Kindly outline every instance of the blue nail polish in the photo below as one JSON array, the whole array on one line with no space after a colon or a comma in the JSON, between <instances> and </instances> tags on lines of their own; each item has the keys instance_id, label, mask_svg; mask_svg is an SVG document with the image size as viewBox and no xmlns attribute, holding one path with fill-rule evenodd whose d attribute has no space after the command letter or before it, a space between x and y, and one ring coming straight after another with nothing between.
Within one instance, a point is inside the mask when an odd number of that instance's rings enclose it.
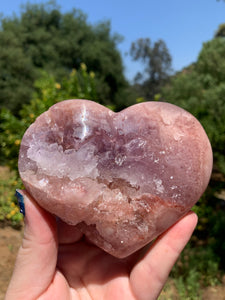
<instances>
[{"instance_id":1,"label":"blue nail polish","mask_svg":"<svg viewBox=\"0 0 225 300\"><path fill-rule=\"evenodd\" d=\"M20 213L24 214L22 215L25 216L25 212L24 199L23 195L20 193L18 189L16 189L16 191L15 195L17 198L20 209Z\"/></svg>"}]
</instances>

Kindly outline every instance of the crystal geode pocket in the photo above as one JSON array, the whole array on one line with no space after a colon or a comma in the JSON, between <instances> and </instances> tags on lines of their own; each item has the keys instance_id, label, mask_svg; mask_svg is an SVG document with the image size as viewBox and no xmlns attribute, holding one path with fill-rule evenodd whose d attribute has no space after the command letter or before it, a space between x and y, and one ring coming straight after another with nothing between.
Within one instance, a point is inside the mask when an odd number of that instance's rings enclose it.
<instances>
[{"instance_id":1,"label":"crystal geode pocket","mask_svg":"<svg viewBox=\"0 0 225 300\"><path fill-rule=\"evenodd\" d=\"M118 113L113 112L107 108L89 100L68 100L56 104L40 116L36 120L27 130L22 140L19 158L19 169L20 175L26 189L41 206L64 221L75 226L87 236L89 240L112 255L122 258L127 256L145 245L169 227L190 210L200 197L206 188L210 177L212 166L212 150L206 134L199 122L189 113L171 104L159 102L147 102L132 106Z\"/></svg>"}]
</instances>

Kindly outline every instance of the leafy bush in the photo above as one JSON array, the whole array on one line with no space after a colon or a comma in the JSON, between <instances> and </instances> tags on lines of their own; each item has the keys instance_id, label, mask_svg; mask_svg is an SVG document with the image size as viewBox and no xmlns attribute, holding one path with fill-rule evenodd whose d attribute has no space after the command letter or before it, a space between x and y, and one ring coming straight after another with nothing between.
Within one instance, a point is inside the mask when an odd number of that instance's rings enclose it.
<instances>
[{"instance_id":1,"label":"leafy bush","mask_svg":"<svg viewBox=\"0 0 225 300\"><path fill-rule=\"evenodd\" d=\"M222 206L223 209L213 214L213 215L210 219L209 227L211 228L210 233L211 246L213 250L218 257L220 257L220 265L223 270L225 270L225 259L224 255L225 251L225 242L224 233L225 223L224 204L224 200L221 201L223 201Z\"/></svg>"},{"instance_id":2,"label":"leafy bush","mask_svg":"<svg viewBox=\"0 0 225 300\"><path fill-rule=\"evenodd\" d=\"M41 78L35 83L36 91L33 98L30 103L23 106L19 112L17 117L13 115L8 109L2 109L0 113L0 121L1 119L0 128L0 145L1 163L4 163L11 167L13 170L17 170L17 164L19 148L22 137L25 131L29 126L29 125L35 121L36 117L45 111L51 106L57 102L67 99L77 98L82 99L88 99L97 100L95 85L95 74L92 72L88 72L86 65L82 63L78 71L74 69L71 73L69 77L64 79L61 83L56 82L55 78L44 71Z\"/></svg>"},{"instance_id":3,"label":"leafy bush","mask_svg":"<svg viewBox=\"0 0 225 300\"><path fill-rule=\"evenodd\" d=\"M0 181L0 223L5 225L6 224L12 225L12 226L17 228L21 226L22 224L23 217L19 210L19 209L15 195L14 196L16 187L17 188L21 188L22 187L22 183L15 173L16 172L11 172L9 173L8 169L5 168L4 172L7 173L7 176L1 176Z\"/></svg>"},{"instance_id":4,"label":"leafy bush","mask_svg":"<svg viewBox=\"0 0 225 300\"><path fill-rule=\"evenodd\" d=\"M219 260L218 256L215 254L210 246L200 246L192 247L190 242L184 250L181 255L178 261L174 267L171 273L171 277L174 278L175 284L176 287L181 299L187 299L194 300L201 299L201 291L203 287L208 286L213 286L220 283Z\"/></svg>"}]
</instances>

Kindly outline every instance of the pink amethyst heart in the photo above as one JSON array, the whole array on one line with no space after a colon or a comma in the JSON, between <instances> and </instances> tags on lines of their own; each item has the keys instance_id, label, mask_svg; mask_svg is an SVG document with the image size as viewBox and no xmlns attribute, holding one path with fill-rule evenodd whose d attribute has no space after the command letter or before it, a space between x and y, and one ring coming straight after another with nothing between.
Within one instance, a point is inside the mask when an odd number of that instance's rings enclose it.
<instances>
[{"instance_id":1,"label":"pink amethyst heart","mask_svg":"<svg viewBox=\"0 0 225 300\"><path fill-rule=\"evenodd\" d=\"M132 106L118 113L113 112L107 108L91 101L85 100L67 100L56 104L40 116L36 120L27 130L22 140L19 158L19 169L20 175L26 189L41 206L67 223L74 225L87 236L89 240L107 252L122 259L144 246L168 228L191 209L200 197L206 188L211 174L212 164L212 150L206 134L199 122L189 113L171 104L160 102L147 102Z\"/></svg>"}]
</instances>

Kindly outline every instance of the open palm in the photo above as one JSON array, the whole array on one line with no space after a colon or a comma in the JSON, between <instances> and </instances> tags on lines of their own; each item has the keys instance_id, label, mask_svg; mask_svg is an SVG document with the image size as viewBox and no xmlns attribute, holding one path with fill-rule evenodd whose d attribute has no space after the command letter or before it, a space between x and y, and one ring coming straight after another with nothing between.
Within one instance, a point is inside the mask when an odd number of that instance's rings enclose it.
<instances>
[{"instance_id":1,"label":"open palm","mask_svg":"<svg viewBox=\"0 0 225 300\"><path fill-rule=\"evenodd\" d=\"M32 300L84 299L131 300L145 300L157 299L166 281L170 271L182 250L188 241L196 225L197 217L193 212L189 213L162 235L150 246L145 248L125 259L118 259L104 252L87 241L75 227L67 225L62 222L56 222L55 218L37 205L28 195L24 192L26 212L24 234L22 245L19 251L13 275L9 285L5 300L23 299Z\"/></svg>"}]
</instances>

